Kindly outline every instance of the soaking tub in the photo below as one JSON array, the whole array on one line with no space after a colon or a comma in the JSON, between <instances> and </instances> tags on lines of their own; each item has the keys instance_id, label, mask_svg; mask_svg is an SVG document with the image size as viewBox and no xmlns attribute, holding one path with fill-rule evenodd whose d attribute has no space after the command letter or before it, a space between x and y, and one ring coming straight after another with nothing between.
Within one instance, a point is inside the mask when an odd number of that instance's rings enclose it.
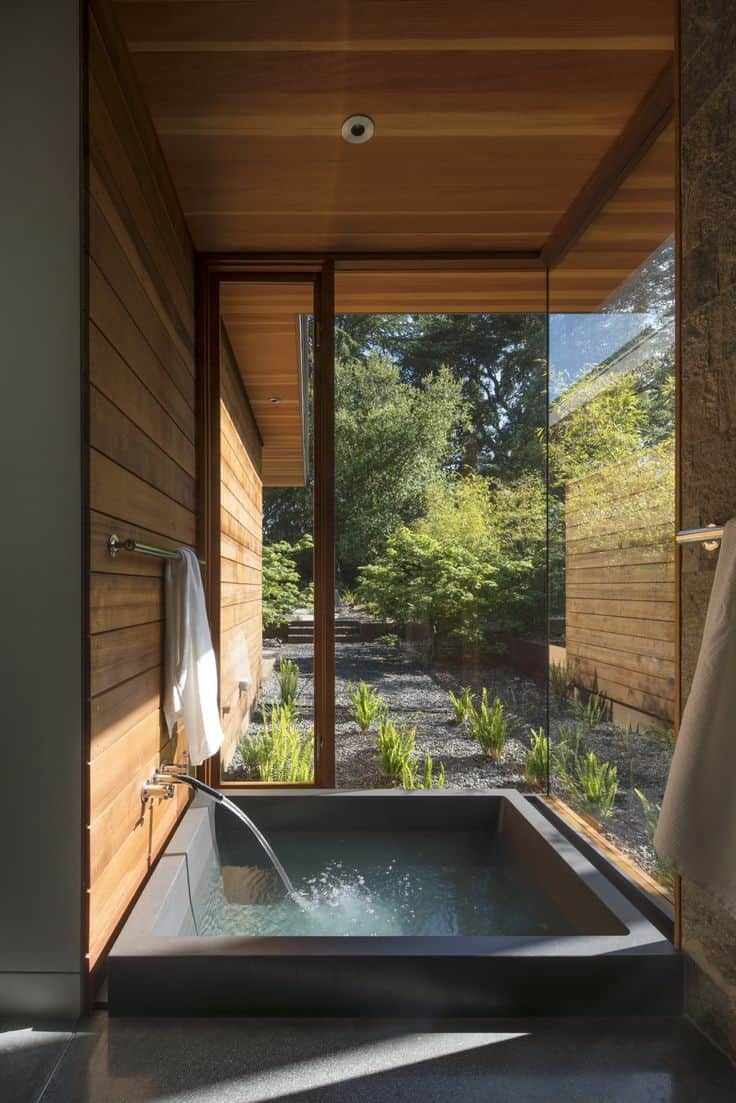
<instances>
[{"instance_id":1,"label":"soaking tub","mask_svg":"<svg viewBox=\"0 0 736 1103\"><path fill-rule=\"evenodd\" d=\"M679 1013L681 1006L681 960L662 929L600 869L527 798L509 789L474 793L381 791L361 792L322 791L250 792L233 795L269 839L299 892L301 905L289 898L255 839L226 809L200 794L190 806L115 943L108 961L109 1005L112 1014L221 1013L473 1015Z\"/></svg>"}]
</instances>

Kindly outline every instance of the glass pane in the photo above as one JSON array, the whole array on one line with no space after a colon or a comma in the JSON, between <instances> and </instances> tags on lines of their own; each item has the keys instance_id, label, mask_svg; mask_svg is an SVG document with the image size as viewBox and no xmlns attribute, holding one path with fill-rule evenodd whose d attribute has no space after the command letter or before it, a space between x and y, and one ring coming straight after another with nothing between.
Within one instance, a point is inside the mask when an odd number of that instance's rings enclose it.
<instances>
[{"instance_id":1,"label":"glass pane","mask_svg":"<svg viewBox=\"0 0 736 1103\"><path fill-rule=\"evenodd\" d=\"M674 493L675 368L672 134L664 134L581 241L550 278L550 660L553 792L603 831L620 851L668 886L672 875L655 857L652 838L672 756L675 673Z\"/></svg>"},{"instance_id":2,"label":"glass pane","mask_svg":"<svg viewBox=\"0 0 736 1103\"><path fill-rule=\"evenodd\" d=\"M314 780L313 677L312 447L311 442L313 289L311 283L255 282L225 284L222 289L221 440L221 698L226 736L220 770L225 781L305 783Z\"/></svg>"},{"instance_id":3,"label":"glass pane","mask_svg":"<svg viewBox=\"0 0 736 1103\"><path fill-rule=\"evenodd\" d=\"M489 309L485 312L341 313L337 319L336 398L336 550L337 572L336 643L336 770L338 787L470 787L546 785L546 356L546 323L543 273L495 274L493 284L484 283ZM359 292L338 282L337 299L359 303ZM483 295L472 296L473 278L466 279L466 296L477 304Z\"/></svg>"}]
</instances>

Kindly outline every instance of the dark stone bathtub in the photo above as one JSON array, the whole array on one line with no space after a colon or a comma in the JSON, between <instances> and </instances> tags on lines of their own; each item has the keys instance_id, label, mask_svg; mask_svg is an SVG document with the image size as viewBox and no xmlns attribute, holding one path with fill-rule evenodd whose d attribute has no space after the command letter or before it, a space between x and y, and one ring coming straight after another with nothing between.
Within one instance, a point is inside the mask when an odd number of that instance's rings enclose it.
<instances>
[{"instance_id":1,"label":"dark stone bathtub","mask_svg":"<svg viewBox=\"0 0 736 1103\"><path fill-rule=\"evenodd\" d=\"M456 1015L677 1014L681 1008L681 959L666 936L630 894L626 894L526 798L508 789L474 793L379 791L250 791L230 797L244 807L262 830L317 854L319 839L339 838L343 847L367 837L401 853L421 852L428 839L443 837L448 845L470 838L475 848L475 873L463 882L453 867L445 878L479 891L478 845L487 842L489 858L502 845L506 875L512 873L526 902L515 931L515 908L497 914L489 888L489 931L484 930L483 907L475 909L471 934L464 933L462 919L450 921L459 933L344 935L205 933L212 928L212 885L269 876L268 864L244 833L247 829L220 806L199 795L183 819L112 949L108 962L109 1006L112 1014L388 1014L422 1016ZM425 906L422 930L434 931L432 909ZM433 856L419 855L430 867Z\"/></svg>"}]
</instances>

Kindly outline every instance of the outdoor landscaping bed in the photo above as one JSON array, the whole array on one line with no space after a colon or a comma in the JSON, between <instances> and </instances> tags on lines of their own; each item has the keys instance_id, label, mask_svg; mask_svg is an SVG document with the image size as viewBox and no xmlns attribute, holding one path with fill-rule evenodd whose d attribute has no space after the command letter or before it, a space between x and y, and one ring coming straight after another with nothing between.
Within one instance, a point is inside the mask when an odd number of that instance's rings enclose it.
<instances>
[{"instance_id":1,"label":"outdoor landscaping bed","mask_svg":"<svg viewBox=\"0 0 736 1103\"><path fill-rule=\"evenodd\" d=\"M415 728L415 755L420 765L429 753L435 766L444 765L444 784L447 789L531 788L525 770L532 729L543 728L547 715L544 690L527 677L500 665L469 673L427 666L417 652L406 646L377 643L337 643L336 648L336 783L341 790L389 787L393 784L384 771L376 740L377 723L362 732L351 715L351 690L361 681L376 689L395 724ZM628 730L599 717L587 724L578 705L552 696L550 704L550 728L553 753L552 792L576 807L576 799L555 768L555 749L564 735L573 731L579 734L581 751L592 751L600 762L616 767L618 787L609 813L601 822L601 830L612 842L654 876L658 870L642 802L634 790L639 789L654 808L661 802L672 753L671 740L665 732ZM459 693L463 684L471 689L476 700L484 687L491 702L497 697L502 701L509 728L502 755L495 759L485 754L464 723L456 722L448 692ZM297 664L299 674L294 722L306 739L312 722L313 693L311 644L282 646L279 657ZM264 687L261 705L267 708L281 700L278 668L270 675ZM239 748L230 764L227 780L253 779ZM250 732L259 730L264 712L256 713Z\"/></svg>"}]
</instances>

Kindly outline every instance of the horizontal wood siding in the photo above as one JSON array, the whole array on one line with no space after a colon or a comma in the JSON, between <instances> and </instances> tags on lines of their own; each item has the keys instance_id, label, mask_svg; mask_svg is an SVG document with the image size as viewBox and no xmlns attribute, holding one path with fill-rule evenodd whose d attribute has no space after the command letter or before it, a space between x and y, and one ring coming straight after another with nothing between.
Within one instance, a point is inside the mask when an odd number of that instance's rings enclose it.
<instances>
[{"instance_id":1,"label":"horizontal wood siding","mask_svg":"<svg viewBox=\"0 0 736 1103\"><path fill-rule=\"evenodd\" d=\"M636 454L589 477L568 484L566 491L566 655L577 685L668 723L673 721L675 669L674 453L670 444Z\"/></svg>"},{"instance_id":2,"label":"horizontal wood siding","mask_svg":"<svg viewBox=\"0 0 736 1103\"><path fill-rule=\"evenodd\" d=\"M187 801L187 793L179 788L174 800L142 810L140 787L162 761L178 758L185 748L185 734L178 730L170 740L162 715L163 561L129 553L111 559L104 546L110 532L173 549L182 544L193 546L196 536L196 501L193 250L155 136L107 1L91 0L89 15L89 189L90 541L89 614L91 673L89 784L89 965L96 964Z\"/></svg>"},{"instance_id":3,"label":"horizontal wood siding","mask_svg":"<svg viewBox=\"0 0 736 1103\"><path fill-rule=\"evenodd\" d=\"M223 331L221 373L221 561L220 697L223 714L224 741L221 756L222 769L227 768L237 747L238 739L259 689L262 669L262 445L227 337ZM243 692L239 685L243 675L243 655L246 647L252 681L248 692Z\"/></svg>"}]
</instances>

